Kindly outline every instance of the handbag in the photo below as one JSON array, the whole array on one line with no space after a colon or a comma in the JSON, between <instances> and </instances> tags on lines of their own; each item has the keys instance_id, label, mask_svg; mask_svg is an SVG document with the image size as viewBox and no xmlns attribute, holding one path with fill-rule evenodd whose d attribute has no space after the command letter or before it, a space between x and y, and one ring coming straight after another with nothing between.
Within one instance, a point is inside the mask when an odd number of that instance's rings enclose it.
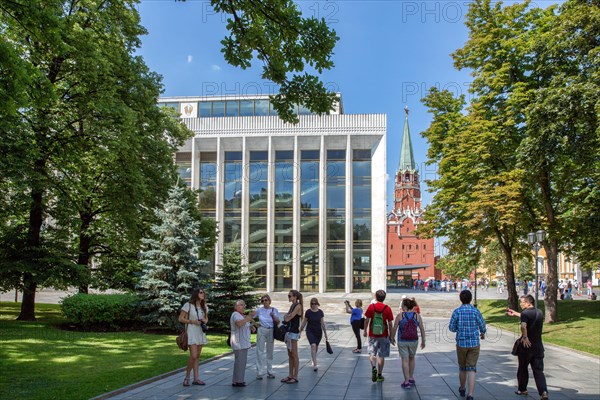
<instances>
[{"instance_id":1,"label":"handbag","mask_svg":"<svg viewBox=\"0 0 600 400\"><path fill-rule=\"evenodd\" d=\"M328 354L333 354L333 350L329 342L329 341L326 340L326 350Z\"/></svg>"},{"instance_id":2,"label":"handbag","mask_svg":"<svg viewBox=\"0 0 600 400\"><path fill-rule=\"evenodd\" d=\"M281 341L285 341L285 337L287 332L288 332L288 327L285 323L278 326L274 324L273 332L273 336L275 340Z\"/></svg>"},{"instance_id":3,"label":"handbag","mask_svg":"<svg viewBox=\"0 0 600 400\"><path fill-rule=\"evenodd\" d=\"M360 329L364 329L365 319L365 317L361 317L360 322Z\"/></svg>"},{"instance_id":4,"label":"handbag","mask_svg":"<svg viewBox=\"0 0 600 400\"><path fill-rule=\"evenodd\" d=\"M521 338L520 338L516 340L513 346L511 353L514 356L518 356L521 352L523 350L523 346L521 340Z\"/></svg>"},{"instance_id":5,"label":"handbag","mask_svg":"<svg viewBox=\"0 0 600 400\"><path fill-rule=\"evenodd\" d=\"M183 331L176 338L176 342L178 346L181 350L186 351L188 350L188 342L187 327L187 323Z\"/></svg>"}]
</instances>

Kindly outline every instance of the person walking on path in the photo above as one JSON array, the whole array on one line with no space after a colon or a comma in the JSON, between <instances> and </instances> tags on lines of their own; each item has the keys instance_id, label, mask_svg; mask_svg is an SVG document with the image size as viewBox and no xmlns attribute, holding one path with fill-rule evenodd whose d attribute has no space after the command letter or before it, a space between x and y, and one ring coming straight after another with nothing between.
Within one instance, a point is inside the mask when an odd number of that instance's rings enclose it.
<instances>
[{"instance_id":1,"label":"person walking on path","mask_svg":"<svg viewBox=\"0 0 600 400\"><path fill-rule=\"evenodd\" d=\"M183 382L183 386L190 386L190 374L193 369L193 379L192 384L197 385L205 385L205 382L199 379L199 360L203 345L208 343L206 335L201 328L202 323L206 324L208 321L208 314L205 297L205 293L203 289L194 288L191 294L190 300L183 305L178 319L180 323L186 324L186 329L188 337L188 343L190 355L186 368L186 374Z\"/></svg>"},{"instance_id":2,"label":"person walking on path","mask_svg":"<svg viewBox=\"0 0 600 400\"><path fill-rule=\"evenodd\" d=\"M251 334L251 325L254 321L256 313L253 309L248 315L245 315L245 309L246 305L243 300L237 300L234 307L234 311L231 315L230 319L231 339L231 345L234 355L234 361L232 381L232 386L237 387L242 387L246 386L245 379L245 372L247 361L248 350L251 346L250 336Z\"/></svg>"},{"instance_id":3,"label":"person walking on path","mask_svg":"<svg viewBox=\"0 0 600 400\"><path fill-rule=\"evenodd\" d=\"M587 285L587 294L588 298L591 298L592 294L592 286L593 286L591 278L588 278Z\"/></svg>"},{"instance_id":4,"label":"person walking on path","mask_svg":"<svg viewBox=\"0 0 600 400\"><path fill-rule=\"evenodd\" d=\"M292 384L298 383L299 362L298 345L298 341L300 337L300 328L303 312L303 296L298 290L291 290L288 294L288 300L292 303L287 314L284 315L284 320L288 325L288 331L286 334L286 343L289 361L289 375L281 380L283 383Z\"/></svg>"},{"instance_id":5,"label":"person walking on path","mask_svg":"<svg viewBox=\"0 0 600 400\"><path fill-rule=\"evenodd\" d=\"M357 347L351 352L356 353L361 353L362 349L362 342L361 338L360 329L362 329L362 314L363 316L362 304L363 304L361 299L357 299L355 302L355 306L356 307L352 308L348 300L345 300L346 312L351 314L350 321L351 326L357 342Z\"/></svg>"},{"instance_id":6,"label":"person walking on path","mask_svg":"<svg viewBox=\"0 0 600 400\"><path fill-rule=\"evenodd\" d=\"M508 316L520 317L521 341L523 348L518 355L518 365L517 374L518 388L515 394L526 396L528 395L527 389L529 378L528 367L530 364L532 370L538 392L542 400L547 400L548 396L546 380L543 370L544 348L542 341L542 337L543 321L544 317L542 311L534 307L535 301L531 295L520 296L520 305L522 312L520 313L509 308L507 310Z\"/></svg>"},{"instance_id":7,"label":"person walking on path","mask_svg":"<svg viewBox=\"0 0 600 400\"><path fill-rule=\"evenodd\" d=\"M363 336L368 337L368 343L369 357L372 369L372 382L383 382L384 378L382 374L386 357L390 356L390 337L392 330L392 322L394 318L393 312L389 306L383 303L386 297L386 291L379 289L375 295L376 303L369 305L365 315L365 323Z\"/></svg>"},{"instance_id":8,"label":"person walking on path","mask_svg":"<svg viewBox=\"0 0 600 400\"><path fill-rule=\"evenodd\" d=\"M462 290L459 295L462 305L453 311L449 326L449 330L456 333L456 349L459 368L459 393L461 397L465 397L465 393L468 389L466 400L473 400L475 384L476 366L478 360L480 349L480 339L484 339L486 331L486 325L481 313L477 308L470 304L472 300L472 293L468 290Z\"/></svg>"},{"instance_id":9,"label":"person walking on path","mask_svg":"<svg viewBox=\"0 0 600 400\"><path fill-rule=\"evenodd\" d=\"M324 333L325 339L328 340L325 321L324 320L324 312L319 308L320 304L317 298L312 298L310 301L310 308L306 310L303 321L300 328L300 332L306 328L306 336L311 348L312 367L314 371L318 371L317 356L318 347Z\"/></svg>"},{"instance_id":10,"label":"person walking on path","mask_svg":"<svg viewBox=\"0 0 600 400\"><path fill-rule=\"evenodd\" d=\"M269 295L265 293L261 298L262 307L256 308L256 315L259 321L259 326L257 330L256 345L256 359L257 379L263 379L264 374L271 379L275 378L273 371L273 358L274 344L273 329L275 324L279 325L280 319L277 308L271 306L271 299Z\"/></svg>"},{"instance_id":11,"label":"person walking on path","mask_svg":"<svg viewBox=\"0 0 600 400\"><path fill-rule=\"evenodd\" d=\"M418 335L417 328L419 328L421 333L421 349L425 348L426 337L423 322L420 314L415 311L416 301L410 298L406 298L402 300L401 311L396 317L394 323L391 336L391 341L393 345L397 333L397 343L398 351L402 361L402 369L404 377L404 382L400 385L404 388L408 388L415 383L414 375L415 365L415 357L418 345Z\"/></svg>"}]
</instances>

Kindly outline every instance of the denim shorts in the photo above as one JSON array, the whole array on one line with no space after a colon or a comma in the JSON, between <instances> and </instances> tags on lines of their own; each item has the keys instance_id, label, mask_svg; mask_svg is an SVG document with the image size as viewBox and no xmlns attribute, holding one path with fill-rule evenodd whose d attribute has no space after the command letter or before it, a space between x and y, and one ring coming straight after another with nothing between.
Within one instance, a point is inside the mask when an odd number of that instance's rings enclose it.
<instances>
[{"instance_id":1,"label":"denim shorts","mask_svg":"<svg viewBox=\"0 0 600 400\"><path fill-rule=\"evenodd\" d=\"M384 358L390 356L390 342L388 337L370 337L368 340L368 349L369 355L373 356L377 356Z\"/></svg>"},{"instance_id":2,"label":"denim shorts","mask_svg":"<svg viewBox=\"0 0 600 400\"><path fill-rule=\"evenodd\" d=\"M300 333L296 333L288 332L289 337L291 340L295 340L298 341L300 337Z\"/></svg>"}]
</instances>

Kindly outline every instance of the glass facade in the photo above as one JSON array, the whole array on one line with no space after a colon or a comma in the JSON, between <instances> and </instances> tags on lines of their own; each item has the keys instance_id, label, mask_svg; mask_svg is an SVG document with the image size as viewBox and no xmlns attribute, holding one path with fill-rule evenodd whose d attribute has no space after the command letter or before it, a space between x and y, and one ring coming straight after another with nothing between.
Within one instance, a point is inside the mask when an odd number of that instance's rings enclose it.
<instances>
[{"instance_id":1,"label":"glass facade","mask_svg":"<svg viewBox=\"0 0 600 400\"><path fill-rule=\"evenodd\" d=\"M371 290L371 176L371 150L354 150L352 163L353 173L353 182L352 186L353 196L353 230L353 244L352 287L353 291Z\"/></svg>"},{"instance_id":2,"label":"glass facade","mask_svg":"<svg viewBox=\"0 0 600 400\"><path fill-rule=\"evenodd\" d=\"M300 177L301 181L300 188L300 276L300 291L309 291L316 292L319 288L319 182L320 172L319 168L320 150L301 150L301 156Z\"/></svg>"},{"instance_id":3,"label":"glass facade","mask_svg":"<svg viewBox=\"0 0 600 400\"><path fill-rule=\"evenodd\" d=\"M224 248L234 247L240 249L241 237L241 210L242 188L242 151L232 151L230 152L225 152L224 179L224 207L223 226Z\"/></svg>"},{"instance_id":4,"label":"glass facade","mask_svg":"<svg viewBox=\"0 0 600 400\"><path fill-rule=\"evenodd\" d=\"M274 237L274 251L275 255L274 264L274 290L289 290L292 286L294 253L293 232L293 202L294 168L293 161L295 152L282 150L275 153L275 209L274 224L275 228Z\"/></svg>"},{"instance_id":5,"label":"glass facade","mask_svg":"<svg viewBox=\"0 0 600 400\"><path fill-rule=\"evenodd\" d=\"M268 99L245 99L241 100L226 100L198 101L198 118L217 117L255 116L262 116L277 115L277 113ZM299 115L313 115L314 113L304 106L295 106L295 112ZM179 102L161 102L159 105L173 108L179 112Z\"/></svg>"},{"instance_id":6,"label":"glass facade","mask_svg":"<svg viewBox=\"0 0 600 400\"><path fill-rule=\"evenodd\" d=\"M256 279L258 280L256 289L266 290L267 266L267 231L268 209L268 151L251 151L248 173L249 189L249 225L248 248L248 271L254 274Z\"/></svg>"},{"instance_id":7,"label":"glass facade","mask_svg":"<svg viewBox=\"0 0 600 400\"><path fill-rule=\"evenodd\" d=\"M327 291L343 291L345 288L345 248L346 206L345 189L346 185L345 150L327 150L326 201L326 210L327 214L326 221L326 246L327 246L325 263L326 281L326 287Z\"/></svg>"}]
</instances>

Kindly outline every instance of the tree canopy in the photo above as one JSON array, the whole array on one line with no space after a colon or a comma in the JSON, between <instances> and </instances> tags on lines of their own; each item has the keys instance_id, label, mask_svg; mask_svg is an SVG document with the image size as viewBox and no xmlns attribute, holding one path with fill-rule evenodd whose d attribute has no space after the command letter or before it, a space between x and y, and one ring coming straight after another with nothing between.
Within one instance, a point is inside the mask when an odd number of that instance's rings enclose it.
<instances>
[{"instance_id":1,"label":"tree canopy","mask_svg":"<svg viewBox=\"0 0 600 400\"><path fill-rule=\"evenodd\" d=\"M600 138L598 119L600 106L600 8L597 1L572 0L543 9L531 5L529 1L508 6L488 0L476 0L470 6L466 21L470 39L452 55L457 68L472 70L473 80L470 90L474 96L469 104L445 91L432 90L423 101L434 115L432 125L423 133L430 143L429 160L439 164L439 178L431 182L435 195L432 207L427 210L426 220L432 221L421 230L431 229L449 238L449 247L459 255L465 250L463 244L473 242L485 246L495 239L503 250L506 266L510 306L517 306L514 288L514 255L529 249L525 241L527 233L543 228L549 233L544 245L548 259L548 293L546 297L546 322L556 321L557 264L559 251L571 252L582 264L598 262L598 246L591 241L590 233L597 230L599 204Z\"/></svg>"}]
</instances>

